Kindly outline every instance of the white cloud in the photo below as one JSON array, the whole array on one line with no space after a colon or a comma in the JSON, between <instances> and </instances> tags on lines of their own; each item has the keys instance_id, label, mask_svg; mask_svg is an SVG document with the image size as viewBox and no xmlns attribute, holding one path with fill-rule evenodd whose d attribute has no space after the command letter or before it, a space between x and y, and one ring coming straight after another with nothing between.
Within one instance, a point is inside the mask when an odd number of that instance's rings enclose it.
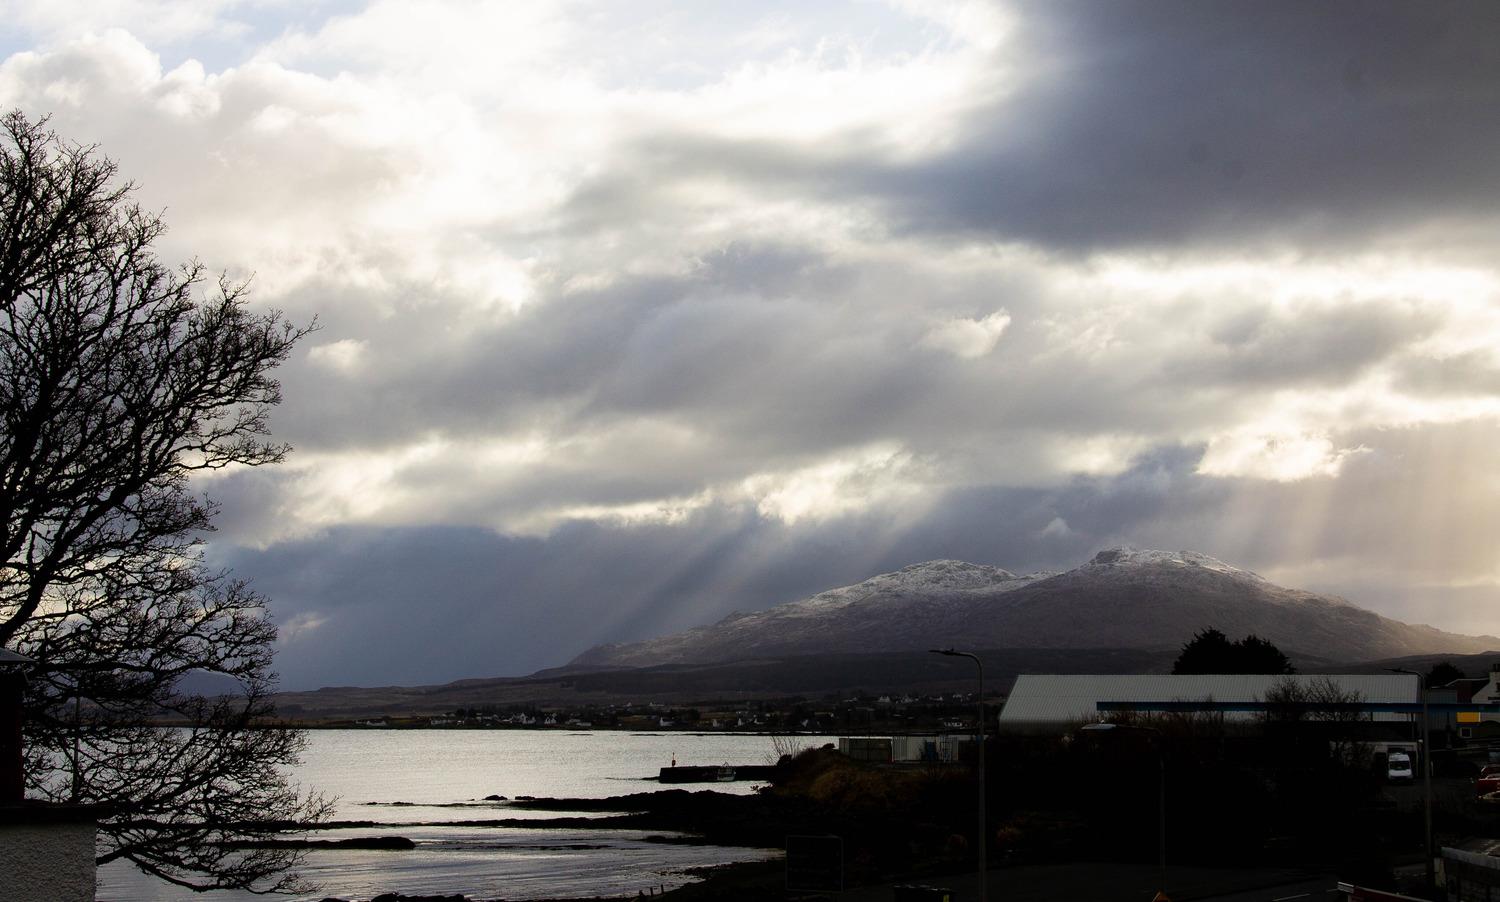
<instances>
[{"instance_id":1,"label":"white cloud","mask_svg":"<svg viewBox=\"0 0 1500 902\"><path fill-rule=\"evenodd\" d=\"M326 369L346 375L353 375L361 368L368 350L368 342L356 339L342 339L337 341L316 345L309 349L308 356L310 361Z\"/></svg>"},{"instance_id":2,"label":"white cloud","mask_svg":"<svg viewBox=\"0 0 1500 902\"><path fill-rule=\"evenodd\" d=\"M294 644L306 639L316 639L315 632L328 622L328 616L314 611L305 611L297 614L292 617L278 629L278 639L281 644L286 645Z\"/></svg>"},{"instance_id":3,"label":"white cloud","mask_svg":"<svg viewBox=\"0 0 1500 902\"><path fill-rule=\"evenodd\" d=\"M413 489L403 483L402 476L413 469L442 458L450 449L444 441L431 437L424 438L398 448L329 455L303 453L296 455L291 464L290 490L280 499L283 517L278 518L272 535L246 536L246 540L262 545L346 523L381 523L400 522L391 513L412 499Z\"/></svg>"},{"instance_id":4,"label":"white cloud","mask_svg":"<svg viewBox=\"0 0 1500 902\"><path fill-rule=\"evenodd\" d=\"M566 506L537 513L505 524L505 532L515 535L545 536L562 524L571 521L594 521L614 526L663 525L681 524L696 512L704 509L716 500L713 492L703 492L694 496L657 499L623 504Z\"/></svg>"},{"instance_id":5,"label":"white cloud","mask_svg":"<svg viewBox=\"0 0 1500 902\"><path fill-rule=\"evenodd\" d=\"M922 345L945 351L963 359L974 359L985 356L992 351L1011 322L1010 314L1002 310L988 315L980 319L954 318L943 321L931 327L923 337Z\"/></svg>"},{"instance_id":6,"label":"white cloud","mask_svg":"<svg viewBox=\"0 0 1500 902\"><path fill-rule=\"evenodd\" d=\"M1295 481L1319 476L1334 477L1352 455L1367 452L1365 447L1338 448L1328 436L1313 434L1257 434L1250 431L1214 437L1209 443L1197 471L1205 475L1230 477L1237 476L1279 481Z\"/></svg>"},{"instance_id":7,"label":"white cloud","mask_svg":"<svg viewBox=\"0 0 1500 902\"><path fill-rule=\"evenodd\" d=\"M1043 538L1065 538L1073 535L1073 531L1068 525L1067 521L1060 516L1057 516L1047 523L1040 533Z\"/></svg>"},{"instance_id":8,"label":"white cloud","mask_svg":"<svg viewBox=\"0 0 1500 902\"><path fill-rule=\"evenodd\" d=\"M834 455L825 460L788 472L755 474L742 481L741 490L754 501L762 514L790 523L806 520L822 520L894 504L913 505L924 493L919 468L909 455L896 446L883 444Z\"/></svg>"}]
</instances>

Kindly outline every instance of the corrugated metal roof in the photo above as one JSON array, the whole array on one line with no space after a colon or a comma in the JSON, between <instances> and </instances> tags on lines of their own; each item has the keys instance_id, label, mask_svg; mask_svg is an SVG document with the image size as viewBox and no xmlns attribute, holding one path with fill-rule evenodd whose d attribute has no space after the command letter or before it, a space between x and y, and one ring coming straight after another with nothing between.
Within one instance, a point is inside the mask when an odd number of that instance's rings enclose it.
<instances>
[{"instance_id":1,"label":"corrugated metal roof","mask_svg":"<svg viewBox=\"0 0 1500 902\"><path fill-rule=\"evenodd\" d=\"M1279 682L1289 679L1305 684L1330 678L1346 691L1356 691L1366 702L1420 702L1419 678L1405 674L1338 674L1320 675L1019 675L1000 715L1001 724L1063 723L1098 720L1096 704L1101 701L1130 702L1161 702L1209 700L1222 702L1259 701ZM1377 719L1405 719L1405 715L1376 715Z\"/></svg>"}]
</instances>

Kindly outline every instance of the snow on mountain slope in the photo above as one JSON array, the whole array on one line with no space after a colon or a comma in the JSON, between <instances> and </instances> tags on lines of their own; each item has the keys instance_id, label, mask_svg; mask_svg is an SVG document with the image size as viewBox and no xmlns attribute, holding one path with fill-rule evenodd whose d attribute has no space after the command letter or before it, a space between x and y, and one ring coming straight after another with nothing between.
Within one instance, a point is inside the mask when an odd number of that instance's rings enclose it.
<instances>
[{"instance_id":1,"label":"snow on mountain slope","mask_svg":"<svg viewBox=\"0 0 1500 902\"><path fill-rule=\"evenodd\" d=\"M1051 574L1020 576L999 568L946 559L918 564L807 598L753 613L734 612L715 624L694 628L679 634L626 645L604 645L591 649L570 663L577 665L648 666L662 663L715 662L788 654L890 650L893 631L909 637L900 647L910 647L912 636L929 634L935 626L947 633L970 614L975 606Z\"/></svg>"},{"instance_id":2,"label":"snow on mountain slope","mask_svg":"<svg viewBox=\"0 0 1500 902\"><path fill-rule=\"evenodd\" d=\"M1350 661L1432 652L1478 652L1500 647L1500 638L1463 636L1392 620L1360 608L1343 599L1277 586L1252 573L1200 553L1115 548L1102 551L1086 564L1063 573L1044 572L1021 576L999 568L949 560L925 562L758 612L732 614L719 622L674 635L625 645L599 645L575 659L571 664L639 667L673 663L713 663L796 654L912 650L951 645L979 648L1032 647L1075 648L1169 648L1179 646L1200 629L1212 626L1235 638L1254 632L1289 652Z\"/></svg>"}]
</instances>

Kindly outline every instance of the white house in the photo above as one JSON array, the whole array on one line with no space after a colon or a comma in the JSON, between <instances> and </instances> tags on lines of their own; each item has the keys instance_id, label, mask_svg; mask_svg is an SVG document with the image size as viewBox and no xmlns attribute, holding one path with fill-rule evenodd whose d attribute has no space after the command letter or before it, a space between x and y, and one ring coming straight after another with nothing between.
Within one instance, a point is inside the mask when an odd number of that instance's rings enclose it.
<instances>
[{"instance_id":1,"label":"white house","mask_svg":"<svg viewBox=\"0 0 1500 902\"><path fill-rule=\"evenodd\" d=\"M1500 661L1492 664L1488 683L1476 691L1472 697L1472 701L1480 703L1500 703Z\"/></svg>"}]
</instances>

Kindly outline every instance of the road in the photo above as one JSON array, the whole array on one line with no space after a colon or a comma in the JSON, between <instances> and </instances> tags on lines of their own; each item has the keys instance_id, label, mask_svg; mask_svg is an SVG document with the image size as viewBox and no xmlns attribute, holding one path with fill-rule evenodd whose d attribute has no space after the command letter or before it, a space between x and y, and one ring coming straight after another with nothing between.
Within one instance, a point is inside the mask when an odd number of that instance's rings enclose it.
<instances>
[{"instance_id":1,"label":"road","mask_svg":"<svg viewBox=\"0 0 1500 902\"><path fill-rule=\"evenodd\" d=\"M1217 895L1190 897L1201 902L1287 902L1344 902L1348 897L1336 890L1336 881L1333 875L1324 875L1296 882L1251 890L1229 892ZM1173 896L1174 900L1190 898Z\"/></svg>"}]
</instances>

